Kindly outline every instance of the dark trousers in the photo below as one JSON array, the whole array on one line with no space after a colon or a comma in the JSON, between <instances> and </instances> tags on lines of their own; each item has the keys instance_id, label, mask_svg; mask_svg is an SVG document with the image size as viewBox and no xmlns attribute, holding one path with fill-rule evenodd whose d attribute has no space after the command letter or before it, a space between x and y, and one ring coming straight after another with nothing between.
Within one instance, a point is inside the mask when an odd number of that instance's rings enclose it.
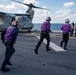
<instances>
[{"instance_id":1,"label":"dark trousers","mask_svg":"<svg viewBox=\"0 0 76 75\"><path fill-rule=\"evenodd\" d=\"M70 33L70 36L73 36L74 30L73 28Z\"/></svg>"},{"instance_id":2,"label":"dark trousers","mask_svg":"<svg viewBox=\"0 0 76 75\"><path fill-rule=\"evenodd\" d=\"M64 45L64 48L66 48L69 38L69 33L63 33L62 37L63 35L61 43L62 45L64 41L65 44Z\"/></svg>"},{"instance_id":3,"label":"dark trousers","mask_svg":"<svg viewBox=\"0 0 76 75\"><path fill-rule=\"evenodd\" d=\"M44 39L45 38L47 40L46 49L49 49L50 37L49 32L43 31L42 31L40 35L40 39L36 46L37 51L38 50L40 46Z\"/></svg>"},{"instance_id":4,"label":"dark trousers","mask_svg":"<svg viewBox=\"0 0 76 75\"><path fill-rule=\"evenodd\" d=\"M75 30L75 37L76 35L76 28Z\"/></svg>"},{"instance_id":5,"label":"dark trousers","mask_svg":"<svg viewBox=\"0 0 76 75\"><path fill-rule=\"evenodd\" d=\"M10 59L13 54L15 51L14 46L13 48L13 44L9 45L6 43L5 44L6 47L5 58L2 64L2 68L5 68L8 62L9 64L10 60Z\"/></svg>"}]
</instances>

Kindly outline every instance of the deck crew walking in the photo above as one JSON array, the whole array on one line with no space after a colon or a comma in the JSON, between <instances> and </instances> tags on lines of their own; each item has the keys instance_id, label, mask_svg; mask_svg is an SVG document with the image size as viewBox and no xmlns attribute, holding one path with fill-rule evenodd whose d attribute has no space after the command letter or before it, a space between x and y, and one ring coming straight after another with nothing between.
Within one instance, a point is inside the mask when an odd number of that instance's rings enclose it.
<instances>
[{"instance_id":1,"label":"deck crew walking","mask_svg":"<svg viewBox=\"0 0 76 75\"><path fill-rule=\"evenodd\" d=\"M70 23L69 19L67 19L65 20L65 24L63 24L61 28L62 32L62 41L60 43L61 48L63 45L64 42L64 49L68 49L66 48L69 38L69 33L71 30L71 25L68 23Z\"/></svg>"},{"instance_id":2,"label":"deck crew walking","mask_svg":"<svg viewBox=\"0 0 76 75\"><path fill-rule=\"evenodd\" d=\"M36 46L35 51L36 54L38 54L38 50L40 46L44 39L45 37L47 41L46 47L46 51L50 51L49 46L50 41L50 37L49 32L51 32L50 28L51 26L51 22L50 24L51 18L49 17L47 17L45 22L42 24L41 29L40 39Z\"/></svg>"},{"instance_id":3,"label":"deck crew walking","mask_svg":"<svg viewBox=\"0 0 76 75\"><path fill-rule=\"evenodd\" d=\"M74 22L74 20L71 25L71 29L70 36L73 36L74 32L75 25Z\"/></svg>"},{"instance_id":4,"label":"deck crew walking","mask_svg":"<svg viewBox=\"0 0 76 75\"><path fill-rule=\"evenodd\" d=\"M5 58L3 62L1 67L1 71L2 71L6 72L10 70L9 68L6 68L6 65L8 65L12 66L12 63L10 61L11 57L15 51L14 47L13 46L16 41L19 29L18 31L18 22L14 20L12 23L12 26L11 26L6 29L6 33L4 37L4 43L6 47Z\"/></svg>"}]
</instances>

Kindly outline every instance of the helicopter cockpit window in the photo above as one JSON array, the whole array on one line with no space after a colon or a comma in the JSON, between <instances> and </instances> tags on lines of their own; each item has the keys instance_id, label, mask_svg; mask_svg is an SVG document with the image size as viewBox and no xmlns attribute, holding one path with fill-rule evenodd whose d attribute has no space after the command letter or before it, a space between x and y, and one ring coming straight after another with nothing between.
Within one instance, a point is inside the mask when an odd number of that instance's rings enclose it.
<instances>
[{"instance_id":1,"label":"helicopter cockpit window","mask_svg":"<svg viewBox=\"0 0 76 75\"><path fill-rule=\"evenodd\" d=\"M3 24L4 22L3 23L2 18L0 18L0 24Z\"/></svg>"},{"instance_id":2,"label":"helicopter cockpit window","mask_svg":"<svg viewBox=\"0 0 76 75\"><path fill-rule=\"evenodd\" d=\"M18 18L18 22L21 22L21 18Z\"/></svg>"},{"instance_id":3,"label":"helicopter cockpit window","mask_svg":"<svg viewBox=\"0 0 76 75\"><path fill-rule=\"evenodd\" d=\"M27 17L25 16L22 17L22 22L25 21L29 21Z\"/></svg>"}]
</instances>

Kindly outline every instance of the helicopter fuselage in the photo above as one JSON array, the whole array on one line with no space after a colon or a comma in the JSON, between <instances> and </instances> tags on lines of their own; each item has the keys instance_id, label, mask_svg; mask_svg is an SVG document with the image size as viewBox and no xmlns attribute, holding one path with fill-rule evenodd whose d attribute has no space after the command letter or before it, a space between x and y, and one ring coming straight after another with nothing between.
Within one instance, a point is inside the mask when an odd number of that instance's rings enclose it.
<instances>
[{"instance_id":1,"label":"helicopter fuselage","mask_svg":"<svg viewBox=\"0 0 76 75\"><path fill-rule=\"evenodd\" d=\"M27 16L23 15L22 16L20 15L16 15L10 16L0 15L0 30L3 29L4 29L10 26L11 25L11 21L13 17L19 22L19 29L23 29L31 31L34 26L34 24L32 22Z\"/></svg>"}]
</instances>

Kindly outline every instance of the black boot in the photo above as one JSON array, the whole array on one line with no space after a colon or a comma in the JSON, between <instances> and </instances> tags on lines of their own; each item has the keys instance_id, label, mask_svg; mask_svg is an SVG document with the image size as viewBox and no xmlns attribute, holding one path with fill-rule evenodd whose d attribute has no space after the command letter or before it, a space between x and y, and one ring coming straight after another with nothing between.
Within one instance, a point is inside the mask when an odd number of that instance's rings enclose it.
<instances>
[{"instance_id":1,"label":"black boot","mask_svg":"<svg viewBox=\"0 0 76 75\"><path fill-rule=\"evenodd\" d=\"M61 48L63 45L63 41L61 41L60 44Z\"/></svg>"},{"instance_id":2,"label":"black boot","mask_svg":"<svg viewBox=\"0 0 76 75\"><path fill-rule=\"evenodd\" d=\"M49 49L46 49L46 51L50 51L52 49L47 48Z\"/></svg>"},{"instance_id":3,"label":"black boot","mask_svg":"<svg viewBox=\"0 0 76 75\"><path fill-rule=\"evenodd\" d=\"M11 66L13 65L9 62L8 61L7 65Z\"/></svg>"},{"instance_id":4,"label":"black boot","mask_svg":"<svg viewBox=\"0 0 76 75\"><path fill-rule=\"evenodd\" d=\"M10 69L5 67L1 67L1 71L3 72L7 72L11 70Z\"/></svg>"},{"instance_id":5,"label":"black boot","mask_svg":"<svg viewBox=\"0 0 76 75\"><path fill-rule=\"evenodd\" d=\"M65 47L64 48L65 50L69 50Z\"/></svg>"},{"instance_id":6,"label":"black boot","mask_svg":"<svg viewBox=\"0 0 76 75\"><path fill-rule=\"evenodd\" d=\"M35 54L38 54L38 49L35 49Z\"/></svg>"}]
</instances>

